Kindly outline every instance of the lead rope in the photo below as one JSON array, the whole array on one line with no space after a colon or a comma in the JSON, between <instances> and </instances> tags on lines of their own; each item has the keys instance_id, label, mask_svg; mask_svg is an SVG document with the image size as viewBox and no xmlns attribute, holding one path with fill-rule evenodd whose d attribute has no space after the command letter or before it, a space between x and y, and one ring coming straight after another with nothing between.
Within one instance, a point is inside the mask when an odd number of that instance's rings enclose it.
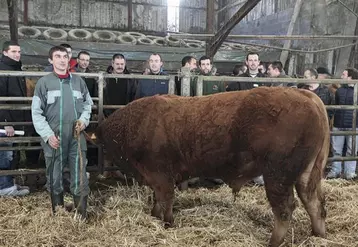
<instances>
[{"instance_id":1,"label":"lead rope","mask_svg":"<svg viewBox=\"0 0 358 247\"><path fill-rule=\"evenodd\" d=\"M78 149L77 152L79 153L79 157L80 175L80 187L81 193L80 200L77 206L76 211L82 205L83 195L83 168L84 170L83 158L81 150L81 143L80 139L81 135L81 131L78 130L81 123L78 119L75 123L74 129L73 134L74 132L74 137L77 141L78 145ZM78 127L78 128L75 127L79 126Z\"/></svg>"}]
</instances>

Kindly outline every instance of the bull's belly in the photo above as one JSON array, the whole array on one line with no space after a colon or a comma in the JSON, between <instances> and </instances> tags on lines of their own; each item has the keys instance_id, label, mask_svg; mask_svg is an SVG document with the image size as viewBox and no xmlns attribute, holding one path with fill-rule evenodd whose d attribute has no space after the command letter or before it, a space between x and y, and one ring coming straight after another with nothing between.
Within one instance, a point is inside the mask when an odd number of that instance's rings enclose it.
<instances>
[{"instance_id":1,"label":"bull's belly","mask_svg":"<svg viewBox=\"0 0 358 247\"><path fill-rule=\"evenodd\" d=\"M239 177L254 177L261 174L262 172L261 168L254 162L250 155L246 153L240 155L238 160L233 160L232 158L226 159L219 158L206 161L199 161L184 163L183 162L175 164L172 171L174 171L174 177L177 177L176 181L183 180L194 177L208 177L221 178L227 180L231 180L236 179Z\"/></svg>"}]
</instances>

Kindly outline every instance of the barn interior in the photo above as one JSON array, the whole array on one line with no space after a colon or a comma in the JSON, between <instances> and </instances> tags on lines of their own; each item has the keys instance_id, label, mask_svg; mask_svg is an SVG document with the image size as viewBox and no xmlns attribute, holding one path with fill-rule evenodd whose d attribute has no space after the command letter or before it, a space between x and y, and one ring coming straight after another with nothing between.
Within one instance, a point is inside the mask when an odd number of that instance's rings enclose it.
<instances>
[{"instance_id":1,"label":"barn interior","mask_svg":"<svg viewBox=\"0 0 358 247\"><path fill-rule=\"evenodd\" d=\"M148 57L154 52L162 55L165 71L175 75L181 67L181 59L188 54L200 59L203 54L213 57L214 64L220 75L231 75L235 64L244 64L247 53L258 52L262 62L281 61L288 75L301 77L307 68L324 67L338 79L346 67L358 68L358 2L354 0L99 0L8 0L0 2L0 46L8 39L16 39L21 44L23 69L29 71L42 71L48 64L48 51L52 46L67 43L73 46L74 57L83 49L91 54L90 68L95 72L105 71L114 53L123 53L127 59L128 68L135 74L142 74ZM217 184L204 180L185 191L175 190L174 212L176 219L174 229L165 229L161 221L149 216L153 200L151 190L130 178L123 179L115 178L104 179L98 171L91 173L91 194L89 200L89 222L80 222L71 211L60 210L52 217L49 195L45 191L44 163L32 164L29 168L23 163L24 153L18 152L17 160L22 164L15 164L17 183L31 186L31 194L23 198L0 198L0 246L193 246L266 246L273 227L273 215L263 187L250 184L244 187L234 202L230 188L224 184ZM358 246L357 204L358 192L357 180L323 180L323 188L326 194L327 220L327 238L311 237L310 218L299 201L283 246ZM30 175L23 175L23 170L38 169L41 173L34 172ZM66 193L65 200L68 207L72 207L71 196Z\"/></svg>"}]
</instances>

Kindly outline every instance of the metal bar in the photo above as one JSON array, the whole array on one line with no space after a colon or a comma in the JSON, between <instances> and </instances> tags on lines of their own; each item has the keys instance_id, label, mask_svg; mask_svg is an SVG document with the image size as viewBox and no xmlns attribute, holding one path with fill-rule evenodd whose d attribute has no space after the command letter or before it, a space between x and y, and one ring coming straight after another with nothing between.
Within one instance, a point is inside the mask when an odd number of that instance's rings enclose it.
<instances>
[{"instance_id":1,"label":"metal bar","mask_svg":"<svg viewBox=\"0 0 358 247\"><path fill-rule=\"evenodd\" d=\"M170 76L169 83L168 94L170 94L174 95L175 93L175 76L171 75L173 76Z\"/></svg>"},{"instance_id":2,"label":"metal bar","mask_svg":"<svg viewBox=\"0 0 358 247\"><path fill-rule=\"evenodd\" d=\"M285 82L310 84L320 83L321 84L333 84L331 83L347 84L358 83L358 80L354 80L346 81L339 79L333 79L315 80L313 81L308 79L290 78L254 78L244 77L222 76L205 76L202 80L215 81L224 81L231 82L229 81L244 82L258 82L262 83ZM103 78L117 78L140 79L159 79L170 80L170 75L164 76L144 75L128 74L130 75L104 74L102 72ZM0 71L0 76L37 76L40 74L48 75L48 72L24 72L4 71ZM100 73L73 73L81 76L92 77L96 78L100 76ZM178 75L181 76L185 76L185 72ZM24 97L25 101L28 97ZM18 98L17 96L12 98Z\"/></svg>"},{"instance_id":3,"label":"metal bar","mask_svg":"<svg viewBox=\"0 0 358 247\"><path fill-rule=\"evenodd\" d=\"M0 170L0 176L10 175L12 176L31 175L41 174L45 174L46 170L45 168L42 168L38 169L26 169L8 170ZM97 166L88 166L86 169L87 172L98 172L99 170ZM107 167L103 169L106 171L114 171L119 170L119 167L113 166L115 167ZM65 167L64 170L65 173L70 172L69 168Z\"/></svg>"},{"instance_id":4,"label":"metal bar","mask_svg":"<svg viewBox=\"0 0 358 247\"><path fill-rule=\"evenodd\" d=\"M41 141L41 138L39 137L1 137L0 139L0 143L37 143Z\"/></svg>"},{"instance_id":5,"label":"metal bar","mask_svg":"<svg viewBox=\"0 0 358 247\"><path fill-rule=\"evenodd\" d=\"M352 105L328 105L327 104L326 109L339 109L348 110L352 110L357 109L356 106Z\"/></svg>"},{"instance_id":6,"label":"metal bar","mask_svg":"<svg viewBox=\"0 0 358 247\"><path fill-rule=\"evenodd\" d=\"M33 125L33 122L0 122L0 126L11 126L26 125L26 126L29 125ZM97 121L90 121L90 124L96 124L99 122Z\"/></svg>"},{"instance_id":7,"label":"metal bar","mask_svg":"<svg viewBox=\"0 0 358 247\"><path fill-rule=\"evenodd\" d=\"M196 90L196 96L202 96L203 94L203 76L199 76L197 81Z\"/></svg>"},{"instance_id":8,"label":"metal bar","mask_svg":"<svg viewBox=\"0 0 358 247\"><path fill-rule=\"evenodd\" d=\"M20 125L22 126L33 125L33 123L31 122L0 122L0 126L16 126Z\"/></svg>"},{"instance_id":9,"label":"metal bar","mask_svg":"<svg viewBox=\"0 0 358 247\"><path fill-rule=\"evenodd\" d=\"M331 136L345 136L354 135L358 135L358 132L356 131L332 131L330 132Z\"/></svg>"},{"instance_id":10,"label":"metal bar","mask_svg":"<svg viewBox=\"0 0 358 247\"><path fill-rule=\"evenodd\" d=\"M0 101L15 101L13 102L22 101L32 101L33 97L0 97ZM94 101L98 101L98 97L92 97L93 102Z\"/></svg>"},{"instance_id":11,"label":"metal bar","mask_svg":"<svg viewBox=\"0 0 358 247\"><path fill-rule=\"evenodd\" d=\"M230 39L235 39L268 40L353 40L358 39L358 36L353 36L333 35L320 35L322 36L316 35L289 35L291 36L283 35L228 35L227 38ZM214 37L214 34L180 34L173 33L171 36L179 38L195 39L199 39L208 38Z\"/></svg>"},{"instance_id":12,"label":"metal bar","mask_svg":"<svg viewBox=\"0 0 358 247\"><path fill-rule=\"evenodd\" d=\"M40 146L16 146L14 147L0 147L0 151L14 150L18 151L25 150L40 150L44 149Z\"/></svg>"},{"instance_id":13,"label":"metal bar","mask_svg":"<svg viewBox=\"0 0 358 247\"><path fill-rule=\"evenodd\" d=\"M167 75L149 75L129 74L112 74L102 73L104 78L114 78L135 79L158 79L169 80L171 76ZM0 71L0 77L4 76L17 77L21 76L32 77L41 77L53 72L39 72L19 71L7 71L3 70L5 71ZM81 77L94 78L98 78L100 73L83 73L76 72L71 74L77 75Z\"/></svg>"},{"instance_id":14,"label":"metal bar","mask_svg":"<svg viewBox=\"0 0 358 247\"><path fill-rule=\"evenodd\" d=\"M32 97L0 97L0 101L32 101Z\"/></svg>"},{"instance_id":15,"label":"metal bar","mask_svg":"<svg viewBox=\"0 0 358 247\"><path fill-rule=\"evenodd\" d=\"M358 156L352 156L344 157L340 157L336 156L338 157L332 157L328 158L328 161L358 161Z\"/></svg>"},{"instance_id":16,"label":"metal bar","mask_svg":"<svg viewBox=\"0 0 358 247\"><path fill-rule=\"evenodd\" d=\"M99 98L98 105L98 125L100 125L104 118L103 107L103 95L105 79L104 78L104 73L100 73L99 77L98 78L98 94ZM99 169L103 174L104 162L104 157L103 148L101 144L98 149L98 165Z\"/></svg>"},{"instance_id":17,"label":"metal bar","mask_svg":"<svg viewBox=\"0 0 358 247\"><path fill-rule=\"evenodd\" d=\"M354 87L353 106L357 107L358 88L358 83L355 83L354 86ZM356 146L356 136L354 135L352 135L352 153L356 155L357 155ZM356 128L357 110L354 110L353 113L353 117L352 130L355 131L356 131Z\"/></svg>"}]
</instances>

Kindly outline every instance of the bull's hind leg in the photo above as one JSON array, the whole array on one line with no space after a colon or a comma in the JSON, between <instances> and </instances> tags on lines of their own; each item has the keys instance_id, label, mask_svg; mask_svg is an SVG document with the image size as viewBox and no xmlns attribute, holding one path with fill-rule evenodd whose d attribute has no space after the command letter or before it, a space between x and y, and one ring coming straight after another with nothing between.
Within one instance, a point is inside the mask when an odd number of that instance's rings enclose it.
<instances>
[{"instance_id":1,"label":"bull's hind leg","mask_svg":"<svg viewBox=\"0 0 358 247\"><path fill-rule=\"evenodd\" d=\"M295 206L292 181L283 181L278 177L274 176L272 177L268 177L264 175L266 193L274 215L274 226L270 241L270 245L269 246L273 247L280 246L284 240L286 234L291 220L293 211L295 208Z\"/></svg>"},{"instance_id":2,"label":"bull's hind leg","mask_svg":"<svg viewBox=\"0 0 358 247\"><path fill-rule=\"evenodd\" d=\"M308 168L312 171L305 171L299 178L296 184L297 193L310 217L312 226L312 231L313 235L321 237L325 237L326 233L325 224L326 213L325 208L325 197L321 189L321 182L322 172L316 168L312 168L314 164L310 164Z\"/></svg>"}]
</instances>

